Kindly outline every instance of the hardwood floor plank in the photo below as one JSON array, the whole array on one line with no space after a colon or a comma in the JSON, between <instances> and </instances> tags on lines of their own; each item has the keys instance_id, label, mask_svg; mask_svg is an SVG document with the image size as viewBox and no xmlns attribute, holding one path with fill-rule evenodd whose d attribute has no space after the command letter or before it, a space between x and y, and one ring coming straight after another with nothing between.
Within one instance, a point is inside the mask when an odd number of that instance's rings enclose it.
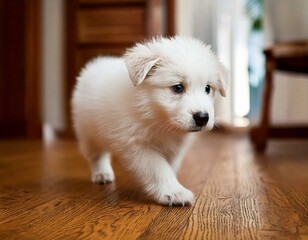
<instances>
[{"instance_id":1,"label":"hardwood floor plank","mask_svg":"<svg viewBox=\"0 0 308 240\"><path fill-rule=\"evenodd\" d=\"M266 155L256 155L250 145L246 136L220 135L208 135L200 138L189 152L179 173L180 182L194 192L197 198L195 206L182 208L159 206L143 196L135 184L115 162L116 174L116 182L108 185L95 185L90 182L90 173L86 162L80 154L75 142L68 141L56 142L50 145L44 145L38 142L12 141L0 141L0 239L148 239L306 239L308 235L308 142L275 142L269 144L269 150Z\"/></svg>"},{"instance_id":2,"label":"hardwood floor plank","mask_svg":"<svg viewBox=\"0 0 308 240\"><path fill-rule=\"evenodd\" d=\"M203 189L186 228L183 232L183 239L255 239L256 237L265 238L290 239L298 239L300 233L296 231L296 226L300 226L299 217L275 182L271 182L271 176L268 176L267 169L260 169L258 165L259 159L254 157L253 152L247 144L247 142L243 142L238 146L230 141L228 149L225 149L225 153L221 153L220 161L215 167Z\"/></svg>"},{"instance_id":3,"label":"hardwood floor plank","mask_svg":"<svg viewBox=\"0 0 308 240\"><path fill-rule=\"evenodd\" d=\"M264 188L267 196L271 197L264 205L268 212L273 213L269 220L267 228L271 229L275 228L276 234L280 239L305 239L304 236L308 237L308 190L307 186L308 182L308 149L305 142L295 142L291 143L280 143L278 147L274 147L277 143L273 145L268 155L258 159L259 166L266 169L266 173L263 180L266 184L267 188ZM293 147L297 151L290 151ZM273 230L268 231L273 232Z\"/></svg>"}]
</instances>

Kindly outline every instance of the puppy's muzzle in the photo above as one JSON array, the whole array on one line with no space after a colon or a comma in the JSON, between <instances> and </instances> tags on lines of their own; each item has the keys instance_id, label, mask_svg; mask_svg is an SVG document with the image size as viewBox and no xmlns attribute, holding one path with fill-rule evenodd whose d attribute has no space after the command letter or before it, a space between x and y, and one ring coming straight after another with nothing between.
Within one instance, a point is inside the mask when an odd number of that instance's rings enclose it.
<instances>
[{"instance_id":1,"label":"puppy's muzzle","mask_svg":"<svg viewBox=\"0 0 308 240\"><path fill-rule=\"evenodd\" d=\"M198 112L193 114L193 118L195 122L196 126L201 127L205 126L207 123L209 119L209 114L207 113Z\"/></svg>"}]
</instances>

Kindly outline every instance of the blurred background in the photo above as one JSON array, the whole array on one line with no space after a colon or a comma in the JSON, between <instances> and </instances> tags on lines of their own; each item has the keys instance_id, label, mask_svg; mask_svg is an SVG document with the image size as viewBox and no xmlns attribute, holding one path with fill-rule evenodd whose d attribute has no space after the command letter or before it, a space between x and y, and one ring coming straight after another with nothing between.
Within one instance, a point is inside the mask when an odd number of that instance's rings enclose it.
<instances>
[{"instance_id":1,"label":"blurred background","mask_svg":"<svg viewBox=\"0 0 308 240\"><path fill-rule=\"evenodd\" d=\"M226 99L217 99L217 119L221 124L235 128L248 128L259 123L262 103L262 95L265 76L265 58L262 50L277 43L308 40L308 0L159 0L12 0L8 1L0 0L0 138L41 138L46 140L58 137L72 136L70 113L70 98L76 77L82 66L93 57L100 55L120 55L135 42L157 35L171 36L178 35L193 36L209 44L225 66L230 70L232 79ZM274 74L275 80L275 90L272 97L272 110L270 114L273 124L308 124L308 76L300 73L292 74L277 70Z\"/></svg>"}]
</instances>

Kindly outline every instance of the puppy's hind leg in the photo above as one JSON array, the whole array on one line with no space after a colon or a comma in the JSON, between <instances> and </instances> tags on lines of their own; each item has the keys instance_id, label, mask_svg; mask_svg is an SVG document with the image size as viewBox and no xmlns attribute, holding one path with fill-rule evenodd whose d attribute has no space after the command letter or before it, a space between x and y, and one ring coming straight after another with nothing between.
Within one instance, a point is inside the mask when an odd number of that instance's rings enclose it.
<instances>
[{"instance_id":1,"label":"puppy's hind leg","mask_svg":"<svg viewBox=\"0 0 308 240\"><path fill-rule=\"evenodd\" d=\"M111 158L109 153L100 151L93 145L88 142L82 141L80 144L81 151L88 161L90 166L91 172L91 178L92 182L100 184L105 184L113 182L115 178L114 172L111 165Z\"/></svg>"},{"instance_id":2,"label":"puppy's hind leg","mask_svg":"<svg viewBox=\"0 0 308 240\"><path fill-rule=\"evenodd\" d=\"M105 152L104 152L100 154L98 158L94 159L92 159L90 165L91 163L92 181L92 182L102 184L107 184L113 182L115 178L114 172L111 165L111 158L109 153Z\"/></svg>"}]
</instances>

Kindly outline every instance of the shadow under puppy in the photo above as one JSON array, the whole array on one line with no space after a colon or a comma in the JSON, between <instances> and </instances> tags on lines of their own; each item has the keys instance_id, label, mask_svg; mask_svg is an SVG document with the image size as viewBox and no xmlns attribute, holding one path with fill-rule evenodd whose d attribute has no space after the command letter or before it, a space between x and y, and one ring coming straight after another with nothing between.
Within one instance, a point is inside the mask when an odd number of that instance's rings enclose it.
<instances>
[{"instance_id":1,"label":"shadow under puppy","mask_svg":"<svg viewBox=\"0 0 308 240\"><path fill-rule=\"evenodd\" d=\"M74 90L72 102L73 120L81 151L90 164L92 175L92 181L96 183L111 183L115 178L111 163L111 155L117 156L120 161L141 184L145 193L152 197L157 203L168 205L190 205L194 203L194 194L179 183L175 173L179 168L186 152L194 137L193 132L212 129L214 125L214 96L217 91L224 97L228 80L228 72L213 53L210 48L198 40L186 37L165 38L160 37L138 44L127 50L123 58L109 57L99 57L87 64L81 72Z\"/></svg>"}]
</instances>

